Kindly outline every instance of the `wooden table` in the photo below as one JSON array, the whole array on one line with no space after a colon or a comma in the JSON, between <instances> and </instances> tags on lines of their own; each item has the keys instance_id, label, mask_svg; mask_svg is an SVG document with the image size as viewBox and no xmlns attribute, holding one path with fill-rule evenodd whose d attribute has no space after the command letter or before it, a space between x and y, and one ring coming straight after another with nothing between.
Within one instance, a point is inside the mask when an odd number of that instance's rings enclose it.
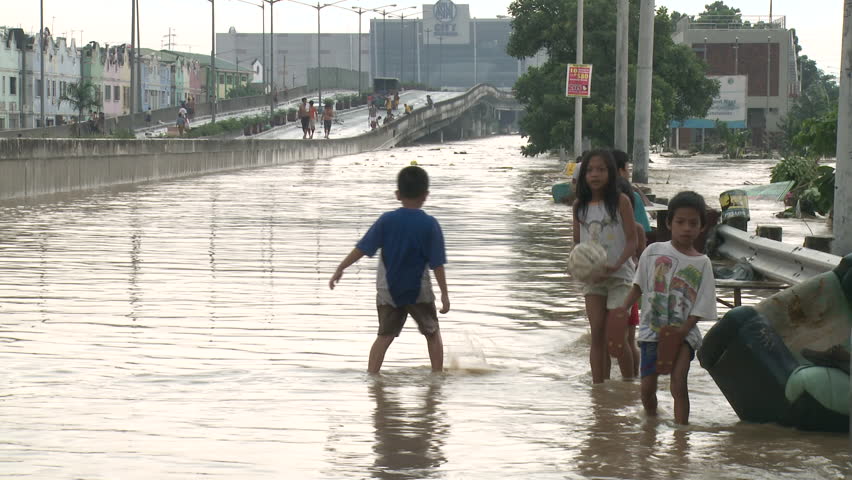
<instances>
[{"instance_id":1,"label":"wooden table","mask_svg":"<svg viewBox=\"0 0 852 480\"><path fill-rule=\"evenodd\" d=\"M726 279L716 279L716 289L732 289L734 293L734 303L732 304L718 296L716 301L730 308L734 308L742 305L742 290L782 290L787 288L791 285L782 282L768 281L762 281L752 280L746 281Z\"/></svg>"}]
</instances>

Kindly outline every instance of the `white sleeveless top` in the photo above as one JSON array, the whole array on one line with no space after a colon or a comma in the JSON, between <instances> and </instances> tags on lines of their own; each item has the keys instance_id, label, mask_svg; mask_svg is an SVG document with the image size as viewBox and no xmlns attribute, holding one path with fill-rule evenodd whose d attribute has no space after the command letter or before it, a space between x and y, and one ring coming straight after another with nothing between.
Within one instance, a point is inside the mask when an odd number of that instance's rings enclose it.
<instances>
[{"instance_id":1,"label":"white sleeveless top","mask_svg":"<svg viewBox=\"0 0 852 480\"><path fill-rule=\"evenodd\" d=\"M582 217L582 212L578 209L580 229L580 243L594 242L603 246L607 253L607 260L609 265L614 265L622 255L625 248L626 242L621 215L617 211L615 221L611 218L603 202L589 203L585 217ZM610 278L617 278L630 282L634 280L635 266L631 256L617 271L610 275Z\"/></svg>"}]
</instances>

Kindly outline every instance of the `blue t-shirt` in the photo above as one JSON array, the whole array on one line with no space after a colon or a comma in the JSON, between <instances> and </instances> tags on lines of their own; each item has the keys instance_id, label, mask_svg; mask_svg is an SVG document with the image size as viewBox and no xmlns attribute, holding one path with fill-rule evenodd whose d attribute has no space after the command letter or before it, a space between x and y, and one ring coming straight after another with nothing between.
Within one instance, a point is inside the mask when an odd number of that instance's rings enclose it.
<instances>
[{"instance_id":1,"label":"blue t-shirt","mask_svg":"<svg viewBox=\"0 0 852 480\"><path fill-rule=\"evenodd\" d=\"M634 201L634 215L635 219L643 228L645 232L652 232L647 213L641 196L639 193L634 191L633 193Z\"/></svg>"},{"instance_id":2,"label":"blue t-shirt","mask_svg":"<svg viewBox=\"0 0 852 480\"><path fill-rule=\"evenodd\" d=\"M446 264L445 244L441 228L437 220L420 209L399 208L381 215L355 247L371 257L381 248L382 259L386 272L386 278L388 289L396 306L415 304L419 295L426 265L433 269Z\"/></svg>"}]
</instances>

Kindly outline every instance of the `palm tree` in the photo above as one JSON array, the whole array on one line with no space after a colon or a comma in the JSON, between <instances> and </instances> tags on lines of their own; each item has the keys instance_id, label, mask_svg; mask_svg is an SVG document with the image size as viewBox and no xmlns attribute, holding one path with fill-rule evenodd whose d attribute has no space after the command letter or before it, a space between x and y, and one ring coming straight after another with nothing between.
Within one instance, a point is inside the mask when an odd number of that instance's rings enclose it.
<instances>
[{"instance_id":1,"label":"palm tree","mask_svg":"<svg viewBox=\"0 0 852 480\"><path fill-rule=\"evenodd\" d=\"M81 133L80 128L83 122L84 110L95 110L100 108L101 102L99 92L99 88L90 81L82 79L76 83L72 83L67 85L66 93L60 97L60 103L66 101L70 103L74 109L78 111L78 120L77 124L78 136Z\"/></svg>"}]
</instances>

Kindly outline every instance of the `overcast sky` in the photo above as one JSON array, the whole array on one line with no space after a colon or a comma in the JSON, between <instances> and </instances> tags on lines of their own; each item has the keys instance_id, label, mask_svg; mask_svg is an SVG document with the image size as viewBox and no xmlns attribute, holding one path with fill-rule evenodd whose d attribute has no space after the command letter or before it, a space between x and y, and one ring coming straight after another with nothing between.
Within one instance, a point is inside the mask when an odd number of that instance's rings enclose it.
<instances>
[{"instance_id":1,"label":"overcast sky","mask_svg":"<svg viewBox=\"0 0 852 480\"><path fill-rule=\"evenodd\" d=\"M57 36L73 36L78 40L111 43L130 42L130 0L44 0L45 24ZM835 75L839 71L842 22L842 0L774 0L774 15L786 15L788 28L796 28L805 54L815 59L821 68ZM210 2L206 0L141 0L142 46L159 49L171 27L176 34L176 49L197 52L209 52L211 40L210 21ZM225 34L232 25L240 32L261 32L261 9L235 0L216 0L216 32ZM274 8L275 32L316 32L316 10L288 1L280 1ZM39 0L0 0L0 23L36 32L39 22ZM358 32L358 15L333 7L322 10L323 32ZM472 16L489 19L506 13L511 0L458 0L458 4L469 3ZM710 0L657 0L656 5L691 14L699 13ZM727 0L727 4L740 8L745 15L768 15L770 0ZM424 2L405 0L348 0L339 5L373 8L395 3L402 7L419 6ZM363 32L369 29L368 14L363 15ZM255 3L259 0L245 0Z\"/></svg>"}]
</instances>

